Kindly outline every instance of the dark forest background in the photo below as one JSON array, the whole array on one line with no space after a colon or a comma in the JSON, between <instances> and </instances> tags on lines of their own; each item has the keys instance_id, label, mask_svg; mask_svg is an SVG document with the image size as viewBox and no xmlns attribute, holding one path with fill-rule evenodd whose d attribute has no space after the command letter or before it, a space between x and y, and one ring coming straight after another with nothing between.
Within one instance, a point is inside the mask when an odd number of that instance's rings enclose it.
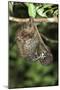
<instances>
[{"instance_id":1,"label":"dark forest background","mask_svg":"<svg viewBox=\"0 0 60 90\"><path fill-rule=\"evenodd\" d=\"M30 87L34 87L49 86L53 86L58 85L58 44L57 42L53 42L47 41L43 39L46 45L49 46L52 52L53 56L53 63L49 65L43 65L39 63L36 62L28 63L26 60L19 56L18 48L17 48L15 36L17 31L20 26L19 24L15 22L9 21L9 31L8 29L9 33L9 88L15 88ZM18 18L27 18L31 17L36 18L46 17L46 18L50 17L54 17L54 16L58 17L58 5L54 4L47 4L33 3L29 3L11 2L9 0L8 5L8 10L9 16L12 16ZM38 30L48 38L49 38L55 41L58 41L58 24L56 23L52 23L40 22L42 23L37 23Z\"/></svg>"}]
</instances>

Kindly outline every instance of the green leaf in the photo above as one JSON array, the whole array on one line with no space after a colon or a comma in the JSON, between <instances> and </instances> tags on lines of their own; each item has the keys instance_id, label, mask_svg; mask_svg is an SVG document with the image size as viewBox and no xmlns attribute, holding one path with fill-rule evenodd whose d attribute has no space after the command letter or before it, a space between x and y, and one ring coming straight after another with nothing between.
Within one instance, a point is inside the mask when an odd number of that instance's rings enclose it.
<instances>
[{"instance_id":1,"label":"green leaf","mask_svg":"<svg viewBox=\"0 0 60 90\"><path fill-rule=\"evenodd\" d=\"M45 17L47 17L45 12L44 14L43 11L44 13L44 8L41 8L37 10L37 12L40 16Z\"/></svg>"},{"instance_id":2,"label":"green leaf","mask_svg":"<svg viewBox=\"0 0 60 90\"><path fill-rule=\"evenodd\" d=\"M58 14L58 10L55 10L54 14L52 15L57 16Z\"/></svg>"},{"instance_id":3,"label":"green leaf","mask_svg":"<svg viewBox=\"0 0 60 90\"><path fill-rule=\"evenodd\" d=\"M8 4L9 12L12 13L13 13L13 3L15 2L9 2Z\"/></svg>"},{"instance_id":4,"label":"green leaf","mask_svg":"<svg viewBox=\"0 0 60 90\"><path fill-rule=\"evenodd\" d=\"M33 3L32 5L31 2L28 6L28 10L29 16L34 17L36 16L36 9Z\"/></svg>"},{"instance_id":5,"label":"green leaf","mask_svg":"<svg viewBox=\"0 0 60 90\"><path fill-rule=\"evenodd\" d=\"M42 8L51 8L52 4L46 4L42 6L44 7Z\"/></svg>"}]
</instances>

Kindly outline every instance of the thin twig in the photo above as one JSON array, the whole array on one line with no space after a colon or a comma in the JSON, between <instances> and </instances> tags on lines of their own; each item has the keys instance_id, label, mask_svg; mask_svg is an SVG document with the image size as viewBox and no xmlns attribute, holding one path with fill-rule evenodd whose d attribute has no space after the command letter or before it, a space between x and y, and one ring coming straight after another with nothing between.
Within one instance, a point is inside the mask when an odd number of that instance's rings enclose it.
<instances>
[{"instance_id":1,"label":"thin twig","mask_svg":"<svg viewBox=\"0 0 60 90\"><path fill-rule=\"evenodd\" d=\"M34 18L33 21L37 23L38 22L49 22L54 23L52 22L57 23L58 23L58 18L57 17L54 17L50 18ZM18 18L9 16L9 20L15 22L20 23L29 22L29 18Z\"/></svg>"},{"instance_id":2,"label":"thin twig","mask_svg":"<svg viewBox=\"0 0 60 90\"><path fill-rule=\"evenodd\" d=\"M44 35L41 33L40 32L41 35L45 40L50 42L51 43L58 43L58 41L57 40L53 40L49 38L48 38Z\"/></svg>"}]
</instances>

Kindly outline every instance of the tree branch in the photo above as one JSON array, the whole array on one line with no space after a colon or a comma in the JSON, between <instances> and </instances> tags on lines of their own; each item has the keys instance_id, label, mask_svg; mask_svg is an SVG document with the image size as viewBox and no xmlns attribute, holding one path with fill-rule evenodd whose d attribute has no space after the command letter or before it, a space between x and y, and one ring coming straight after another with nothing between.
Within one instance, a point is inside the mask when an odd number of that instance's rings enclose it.
<instances>
[{"instance_id":1,"label":"tree branch","mask_svg":"<svg viewBox=\"0 0 60 90\"><path fill-rule=\"evenodd\" d=\"M37 23L40 22L47 22L54 23L58 23L58 18L57 17L54 17L50 18L34 18L33 21ZM18 18L9 16L9 21L17 22L18 23L22 23L29 22L29 18Z\"/></svg>"}]
</instances>

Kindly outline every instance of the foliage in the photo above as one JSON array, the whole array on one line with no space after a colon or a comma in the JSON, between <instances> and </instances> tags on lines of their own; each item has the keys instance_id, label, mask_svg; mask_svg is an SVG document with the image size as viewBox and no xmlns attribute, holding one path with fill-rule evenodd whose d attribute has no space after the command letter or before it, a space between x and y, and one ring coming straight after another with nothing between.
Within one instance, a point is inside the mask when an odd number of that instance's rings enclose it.
<instances>
[{"instance_id":1,"label":"foliage","mask_svg":"<svg viewBox=\"0 0 60 90\"><path fill-rule=\"evenodd\" d=\"M49 86L58 85L58 62L57 64L58 60L58 44L54 43L56 44L48 42L47 42L44 40L45 43L49 46L52 51L54 60L52 64L45 66L47 65L43 65L39 63L35 62L30 63L26 60L19 56L18 48L16 44L16 38L15 38L17 30L20 28L20 25L16 23L12 22L9 21L9 88L13 88L26 87L31 87L34 86L32 87L36 86L35 87L39 86L37 87L41 86L39 87L44 86ZM31 17L35 18L42 17L47 17L58 16L58 5L52 4L47 4L31 3L23 3L13 2L9 2L9 15L10 15L22 18L23 16L24 18ZM48 37L55 40L58 40L58 25L53 23L41 23L37 24L39 31L40 32L47 36Z\"/></svg>"},{"instance_id":2,"label":"foliage","mask_svg":"<svg viewBox=\"0 0 60 90\"><path fill-rule=\"evenodd\" d=\"M31 3L24 3L28 9L28 13L30 17L37 17L35 16L39 17L37 16L42 17L49 17L58 16L58 5L54 4L56 5L52 4L39 4L33 3L35 4ZM13 10L14 2L9 2L9 9L12 14L13 12ZM23 4L19 4L23 7L25 6ZM18 2L17 4L15 2L16 7L17 6Z\"/></svg>"},{"instance_id":3,"label":"foliage","mask_svg":"<svg viewBox=\"0 0 60 90\"><path fill-rule=\"evenodd\" d=\"M34 4L29 3L28 5L27 3L28 9L29 16L34 17L36 16L36 10Z\"/></svg>"}]
</instances>

